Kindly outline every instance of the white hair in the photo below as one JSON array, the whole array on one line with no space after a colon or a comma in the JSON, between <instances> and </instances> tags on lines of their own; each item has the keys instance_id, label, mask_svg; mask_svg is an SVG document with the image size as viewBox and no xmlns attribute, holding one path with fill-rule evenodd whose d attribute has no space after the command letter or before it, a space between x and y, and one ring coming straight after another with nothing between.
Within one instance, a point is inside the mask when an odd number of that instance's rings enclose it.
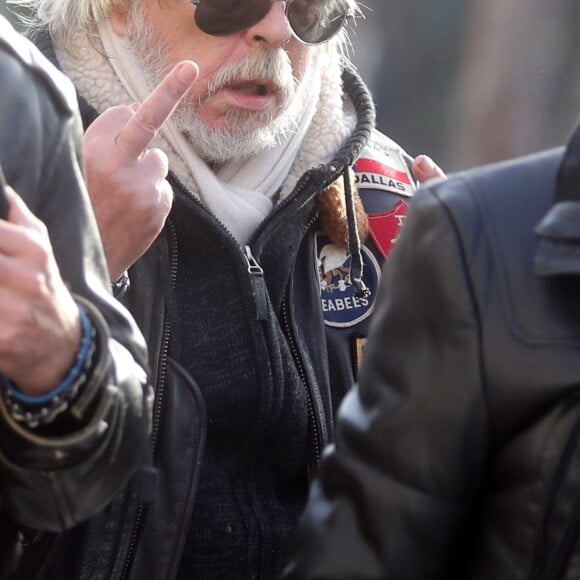
<instances>
[{"instance_id":1,"label":"white hair","mask_svg":"<svg viewBox=\"0 0 580 580\"><path fill-rule=\"evenodd\" d=\"M88 33L94 31L97 22L110 16L112 9L116 6L129 5L137 0L7 0L7 3L15 7L15 11L22 22L26 27L33 30L47 27L52 37L58 39L63 46L68 45L73 36L80 32Z\"/></svg>"},{"instance_id":2,"label":"white hair","mask_svg":"<svg viewBox=\"0 0 580 580\"><path fill-rule=\"evenodd\" d=\"M32 31L47 27L53 38L58 40L59 45L65 49L70 45L74 36L79 33L90 33L95 31L96 25L99 21L110 16L113 8L117 6L130 6L142 0L6 0L8 4L15 7L15 11L25 27ZM351 47L347 32L344 28L332 41L345 58L348 58L348 52ZM352 16L362 16L361 10L357 0L344 0L350 6Z\"/></svg>"}]
</instances>

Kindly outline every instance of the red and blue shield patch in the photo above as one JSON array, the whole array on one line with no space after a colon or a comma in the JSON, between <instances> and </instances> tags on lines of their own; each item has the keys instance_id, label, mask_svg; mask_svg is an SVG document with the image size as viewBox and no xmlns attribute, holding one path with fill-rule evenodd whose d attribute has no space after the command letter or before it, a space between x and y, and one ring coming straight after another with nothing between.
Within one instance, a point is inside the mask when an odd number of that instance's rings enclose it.
<instances>
[{"instance_id":1,"label":"red and blue shield patch","mask_svg":"<svg viewBox=\"0 0 580 580\"><path fill-rule=\"evenodd\" d=\"M408 211L408 205L400 200L392 210L382 213L368 215L370 230L370 235L384 258L388 257L396 242Z\"/></svg>"}]
</instances>

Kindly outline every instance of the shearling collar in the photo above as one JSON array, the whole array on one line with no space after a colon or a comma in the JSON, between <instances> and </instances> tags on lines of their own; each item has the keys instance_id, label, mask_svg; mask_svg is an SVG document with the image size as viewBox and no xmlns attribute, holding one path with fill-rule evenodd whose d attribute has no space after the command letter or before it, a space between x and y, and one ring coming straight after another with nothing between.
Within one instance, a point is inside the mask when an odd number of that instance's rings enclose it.
<instances>
[{"instance_id":1,"label":"shearling collar","mask_svg":"<svg viewBox=\"0 0 580 580\"><path fill-rule=\"evenodd\" d=\"M287 195L304 172L317 165L327 163L334 157L351 133L356 123L356 115L349 100L344 98L342 86L340 58L337 53L323 74L321 94L317 112L293 165L283 188L281 200ZM71 48L66 52L55 45L56 55L63 71L71 78L79 93L96 111L101 112L111 106L122 104L131 104L132 99L117 77L97 37L78 34ZM180 157L175 147L160 133L151 145L164 150L168 156L171 169L185 186L195 192L196 186L186 164Z\"/></svg>"}]
</instances>

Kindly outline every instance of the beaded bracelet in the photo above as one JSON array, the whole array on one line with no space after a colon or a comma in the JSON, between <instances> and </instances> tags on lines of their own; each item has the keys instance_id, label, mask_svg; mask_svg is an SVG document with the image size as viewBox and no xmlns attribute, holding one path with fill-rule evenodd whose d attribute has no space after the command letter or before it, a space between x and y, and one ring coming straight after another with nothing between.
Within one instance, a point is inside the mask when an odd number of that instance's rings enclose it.
<instances>
[{"instance_id":1,"label":"beaded bracelet","mask_svg":"<svg viewBox=\"0 0 580 580\"><path fill-rule=\"evenodd\" d=\"M92 323L84 308L79 307L82 330L82 341L74 363L64 380L52 392L36 397L28 396L21 392L7 377L0 375L0 382L2 386L2 392L11 415L14 420L24 423L27 427L32 428L50 423L60 414L65 411L76 396L80 386L87 382L87 377L93 366L93 358L96 348L95 340L96 332Z\"/></svg>"}]
</instances>

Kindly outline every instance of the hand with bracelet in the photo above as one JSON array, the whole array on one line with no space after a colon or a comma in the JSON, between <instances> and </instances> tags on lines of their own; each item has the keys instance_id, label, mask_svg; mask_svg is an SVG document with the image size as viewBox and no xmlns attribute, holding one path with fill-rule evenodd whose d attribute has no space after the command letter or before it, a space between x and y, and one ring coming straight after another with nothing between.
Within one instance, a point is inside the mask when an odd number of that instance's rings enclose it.
<instances>
[{"instance_id":1,"label":"hand with bracelet","mask_svg":"<svg viewBox=\"0 0 580 580\"><path fill-rule=\"evenodd\" d=\"M149 437L151 422L152 391L148 379L147 354L143 337L131 315L112 297L105 259L85 183L80 114L73 85L4 19L0 16L0 71L1 83L0 138L0 578L25 577L37 566L32 553L22 553L32 543L44 553L55 534L71 528L103 512L120 492L154 480ZM154 496L138 491L140 502Z\"/></svg>"},{"instance_id":2,"label":"hand with bracelet","mask_svg":"<svg viewBox=\"0 0 580 580\"><path fill-rule=\"evenodd\" d=\"M43 397L58 387L73 366L81 344L81 319L78 307L62 279L54 257L47 230L43 223L34 216L20 197L9 190L10 206L8 221L0 220L0 331L0 373L23 394L31 399Z\"/></svg>"}]
</instances>

